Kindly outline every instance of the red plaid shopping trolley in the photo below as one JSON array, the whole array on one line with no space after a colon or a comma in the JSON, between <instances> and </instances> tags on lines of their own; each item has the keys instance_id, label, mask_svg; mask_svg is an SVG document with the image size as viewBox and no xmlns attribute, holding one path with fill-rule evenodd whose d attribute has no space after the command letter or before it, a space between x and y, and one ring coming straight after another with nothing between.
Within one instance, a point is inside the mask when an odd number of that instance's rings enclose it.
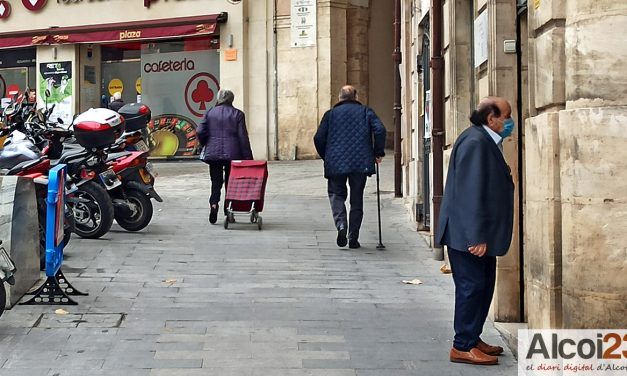
<instances>
[{"instance_id":1,"label":"red plaid shopping trolley","mask_svg":"<svg viewBox=\"0 0 627 376\"><path fill-rule=\"evenodd\" d=\"M262 228L262 217L258 214L263 211L265 190L268 175L267 162L263 161L248 161L232 161L230 175L227 186L225 203L226 209L226 217L224 221L224 228L228 229L229 224L235 222L235 214L242 214L249 215L251 223L256 223L260 231Z\"/></svg>"}]
</instances>

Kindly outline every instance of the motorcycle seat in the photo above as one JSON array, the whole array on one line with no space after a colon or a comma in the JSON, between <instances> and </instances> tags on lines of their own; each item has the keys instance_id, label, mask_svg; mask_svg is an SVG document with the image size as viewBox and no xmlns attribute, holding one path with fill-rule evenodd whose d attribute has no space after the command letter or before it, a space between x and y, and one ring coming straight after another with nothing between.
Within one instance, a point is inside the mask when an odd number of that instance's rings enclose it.
<instances>
[{"instance_id":1,"label":"motorcycle seat","mask_svg":"<svg viewBox=\"0 0 627 376\"><path fill-rule=\"evenodd\" d=\"M67 164L70 160L74 158L78 158L86 156L88 152L84 149L80 148L81 149L78 148L74 149L69 149L64 150L61 156L62 157L51 164L55 165L63 163Z\"/></svg>"},{"instance_id":2,"label":"motorcycle seat","mask_svg":"<svg viewBox=\"0 0 627 376\"><path fill-rule=\"evenodd\" d=\"M131 155L131 152L117 152L119 153L114 153L108 154L107 161L107 162L115 160L126 156Z\"/></svg>"},{"instance_id":3,"label":"motorcycle seat","mask_svg":"<svg viewBox=\"0 0 627 376\"><path fill-rule=\"evenodd\" d=\"M9 170L3 175L14 175L21 171L25 170L39 163L43 160L43 158L40 158L36 159L22 162L18 164ZM5 171L4 169L3 172Z\"/></svg>"}]
</instances>

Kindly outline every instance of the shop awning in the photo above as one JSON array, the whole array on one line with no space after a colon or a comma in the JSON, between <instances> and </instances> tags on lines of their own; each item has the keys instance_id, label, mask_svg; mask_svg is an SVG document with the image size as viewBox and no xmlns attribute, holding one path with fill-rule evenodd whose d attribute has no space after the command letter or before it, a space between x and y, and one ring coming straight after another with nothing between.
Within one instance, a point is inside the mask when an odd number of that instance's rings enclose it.
<instances>
[{"instance_id":1,"label":"shop awning","mask_svg":"<svg viewBox=\"0 0 627 376\"><path fill-rule=\"evenodd\" d=\"M0 48L10 48L49 44L98 43L136 41L183 37L211 35L218 33L219 23L225 23L228 17L226 13L212 15L143 21L71 27L64 27L8 33L0 33Z\"/></svg>"}]
</instances>

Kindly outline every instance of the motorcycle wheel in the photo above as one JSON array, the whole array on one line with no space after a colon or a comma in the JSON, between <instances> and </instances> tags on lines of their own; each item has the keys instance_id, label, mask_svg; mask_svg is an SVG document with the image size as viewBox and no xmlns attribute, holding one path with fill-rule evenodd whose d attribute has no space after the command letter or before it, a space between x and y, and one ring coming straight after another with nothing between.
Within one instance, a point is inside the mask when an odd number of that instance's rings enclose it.
<instances>
[{"instance_id":1,"label":"motorcycle wheel","mask_svg":"<svg viewBox=\"0 0 627 376\"><path fill-rule=\"evenodd\" d=\"M89 202L78 202L73 205L75 224L74 232L81 237L93 239L99 238L108 232L112 225L114 218L114 211L113 204L109 195L105 189L91 180L80 186L74 194L79 198L87 200Z\"/></svg>"},{"instance_id":2,"label":"motorcycle wheel","mask_svg":"<svg viewBox=\"0 0 627 376\"><path fill-rule=\"evenodd\" d=\"M4 284L4 282L0 282L0 315L1 317L5 309L6 301L6 292Z\"/></svg>"},{"instance_id":3,"label":"motorcycle wheel","mask_svg":"<svg viewBox=\"0 0 627 376\"><path fill-rule=\"evenodd\" d=\"M132 189L125 192L127 199L134 207L134 212L130 217L116 216L116 220L120 226L128 231L138 231L146 227L151 221L153 214L153 207L149 196L148 196L138 190Z\"/></svg>"}]
</instances>

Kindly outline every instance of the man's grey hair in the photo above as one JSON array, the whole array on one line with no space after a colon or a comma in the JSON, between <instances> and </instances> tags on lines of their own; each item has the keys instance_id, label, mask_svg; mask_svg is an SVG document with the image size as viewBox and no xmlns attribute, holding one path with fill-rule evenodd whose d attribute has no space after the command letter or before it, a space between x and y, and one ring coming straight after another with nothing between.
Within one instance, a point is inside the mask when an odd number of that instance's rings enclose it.
<instances>
[{"instance_id":1,"label":"man's grey hair","mask_svg":"<svg viewBox=\"0 0 627 376\"><path fill-rule=\"evenodd\" d=\"M355 101L357 98L357 91L354 87L350 85L346 85L341 88L339 95L339 100L342 101Z\"/></svg>"},{"instance_id":2,"label":"man's grey hair","mask_svg":"<svg viewBox=\"0 0 627 376\"><path fill-rule=\"evenodd\" d=\"M230 105L232 105L234 100L234 95L232 91L228 90L220 90L218 94L217 105L225 104Z\"/></svg>"}]
</instances>

